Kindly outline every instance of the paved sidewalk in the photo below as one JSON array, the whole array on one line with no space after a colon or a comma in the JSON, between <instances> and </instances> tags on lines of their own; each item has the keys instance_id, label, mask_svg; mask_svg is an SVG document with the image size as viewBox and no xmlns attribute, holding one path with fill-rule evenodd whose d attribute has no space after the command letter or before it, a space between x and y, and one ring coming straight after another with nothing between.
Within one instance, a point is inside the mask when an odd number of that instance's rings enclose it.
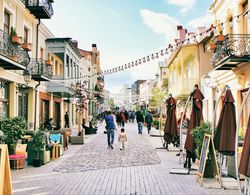
<instances>
[{"instance_id":1,"label":"paved sidewalk","mask_svg":"<svg viewBox=\"0 0 250 195\"><path fill-rule=\"evenodd\" d=\"M179 167L179 161L174 152L154 148L162 146L161 138L157 137L151 137L147 134L137 134L137 128L135 124L126 124L125 129L127 130L128 140L126 150L120 151L116 135L114 149L107 148L106 141L106 135L103 135L103 127L99 127L97 135L88 135L84 145L70 145L68 150L57 160L49 163L39 168L28 167L23 170L12 171L13 189L15 194L19 195L36 194L66 194L84 194L102 195L106 194L115 195L124 194L133 195L145 195L150 194L155 195L186 194L225 194L229 195L234 194L240 194L236 190L210 189L202 188L195 180L195 175L181 175L169 174L170 169Z\"/></svg>"}]
</instances>

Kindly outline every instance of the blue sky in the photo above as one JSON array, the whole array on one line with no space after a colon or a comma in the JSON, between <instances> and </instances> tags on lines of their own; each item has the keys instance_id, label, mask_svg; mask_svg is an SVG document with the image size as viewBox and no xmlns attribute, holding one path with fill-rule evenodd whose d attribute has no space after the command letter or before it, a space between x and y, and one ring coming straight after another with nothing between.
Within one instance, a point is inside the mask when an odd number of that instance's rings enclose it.
<instances>
[{"instance_id":1,"label":"blue sky","mask_svg":"<svg viewBox=\"0 0 250 195\"><path fill-rule=\"evenodd\" d=\"M197 26L208 26L212 21L212 16L207 12L213 0L202 1L194 0L76 0L72 1L66 0L60 0L53 3L54 15L51 20L42 20L57 37L71 37L79 42L79 47L87 50L91 50L91 44L96 43L101 55L101 67L103 70L119 66L150 54L166 47L168 43L176 37L176 25L181 24L190 31L194 30ZM158 61L154 61L113 75L105 76L105 87L113 92L117 91L125 84L130 84L138 79L148 79L153 78L157 70Z\"/></svg>"}]
</instances>

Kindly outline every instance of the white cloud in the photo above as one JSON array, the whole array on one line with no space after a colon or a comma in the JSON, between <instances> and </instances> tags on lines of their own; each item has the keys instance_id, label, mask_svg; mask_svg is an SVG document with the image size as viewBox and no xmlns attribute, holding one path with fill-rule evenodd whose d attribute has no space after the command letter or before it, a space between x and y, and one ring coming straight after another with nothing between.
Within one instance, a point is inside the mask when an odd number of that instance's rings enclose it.
<instances>
[{"instance_id":1,"label":"white cloud","mask_svg":"<svg viewBox=\"0 0 250 195\"><path fill-rule=\"evenodd\" d=\"M212 15L209 13L208 12L205 16L198 18L192 20L188 22L188 26L194 28L206 26L209 26L213 21Z\"/></svg>"},{"instance_id":2,"label":"white cloud","mask_svg":"<svg viewBox=\"0 0 250 195\"><path fill-rule=\"evenodd\" d=\"M140 10L141 17L143 18L144 24L151 28L155 33L161 34L165 35L167 41L170 41L177 37L177 30L176 26L177 26L179 22L174 18L164 13L157 13L150 10L144 9L142 10Z\"/></svg>"},{"instance_id":3,"label":"white cloud","mask_svg":"<svg viewBox=\"0 0 250 195\"><path fill-rule=\"evenodd\" d=\"M196 0L169 0L167 1L170 5L171 4L183 7L191 7L195 4Z\"/></svg>"},{"instance_id":4,"label":"white cloud","mask_svg":"<svg viewBox=\"0 0 250 195\"><path fill-rule=\"evenodd\" d=\"M167 3L170 4L182 7L179 12L180 14L185 15L187 14L189 10L191 10L194 6L196 2L196 0L184 0L186 1L182 0L167 0Z\"/></svg>"}]
</instances>

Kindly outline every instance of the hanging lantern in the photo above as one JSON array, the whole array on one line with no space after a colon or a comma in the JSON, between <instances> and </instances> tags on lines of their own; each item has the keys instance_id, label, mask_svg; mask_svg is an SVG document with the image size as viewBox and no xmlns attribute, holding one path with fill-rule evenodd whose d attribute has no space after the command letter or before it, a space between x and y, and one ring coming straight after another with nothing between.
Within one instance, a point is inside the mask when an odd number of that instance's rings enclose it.
<instances>
[{"instance_id":1,"label":"hanging lantern","mask_svg":"<svg viewBox=\"0 0 250 195\"><path fill-rule=\"evenodd\" d=\"M224 31L224 27L222 22L221 25L221 30Z\"/></svg>"},{"instance_id":2,"label":"hanging lantern","mask_svg":"<svg viewBox=\"0 0 250 195\"><path fill-rule=\"evenodd\" d=\"M127 69L127 64L125 64L125 69Z\"/></svg>"},{"instance_id":3,"label":"hanging lantern","mask_svg":"<svg viewBox=\"0 0 250 195\"><path fill-rule=\"evenodd\" d=\"M147 57L147 61L150 61L150 57L148 55Z\"/></svg>"},{"instance_id":4,"label":"hanging lantern","mask_svg":"<svg viewBox=\"0 0 250 195\"><path fill-rule=\"evenodd\" d=\"M161 50L160 55L163 56L164 54L163 50Z\"/></svg>"},{"instance_id":5,"label":"hanging lantern","mask_svg":"<svg viewBox=\"0 0 250 195\"><path fill-rule=\"evenodd\" d=\"M159 58L159 54L157 52L155 57L158 58Z\"/></svg>"},{"instance_id":6,"label":"hanging lantern","mask_svg":"<svg viewBox=\"0 0 250 195\"><path fill-rule=\"evenodd\" d=\"M134 67L134 63L133 61L131 66Z\"/></svg>"},{"instance_id":7,"label":"hanging lantern","mask_svg":"<svg viewBox=\"0 0 250 195\"><path fill-rule=\"evenodd\" d=\"M142 63L140 58L139 60L139 64L141 64Z\"/></svg>"},{"instance_id":8,"label":"hanging lantern","mask_svg":"<svg viewBox=\"0 0 250 195\"><path fill-rule=\"evenodd\" d=\"M143 63L147 62L146 61L145 57L143 57Z\"/></svg>"},{"instance_id":9,"label":"hanging lantern","mask_svg":"<svg viewBox=\"0 0 250 195\"><path fill-rule=\"evenodd\" d=\"M155 57L154 58L154 54L153 55L152 53L151 58L153 61Z\"/></svg>"},{"instance_id":10,"label":"hanging lantern","mask_svg":"<svg viewBox=\"0 0 250 195\"><path fill-rule=\"evenodd\" d=\"M238 14L237 17L235 19L236 22L239 23L240 23L240 16Z\"/></svg>"},{"instance_id":11,"label":"hanging lantern","mask_svg":"<svg viewBox=\"0 0 250 195\"><path fill-rule=\"evenodd\" d=\"M165 52L166 55L168 55L168 49L166 49Z\"/></svg>"},{"instance_id":12,"label":"hanging lantern","mask_svg":"<svg viewBox=\"0 0 250 195\"><path fill-rule=\"evenodd\" d=\"M137 60L136 60L135 64L137 67L138 63Z\"/></svg>"},{"instance_id":13,"label":"hanging lantern","mask_svg":"<svg viewBox=\"0 0 250 195\"><path fill-rule=\"evenodd\" d=\"M128 64L128 68L130 68L131 67L129 62Z\"/></svg>"},{"instance_id":14,"label":"hanging lantern","mask_svg":"<svg viewBox=\"0 0 250 195\"><path fill-rule=\"evenodd\" d=\"M170 48L170 52L173 52L174 50L172 45Z\"/></svg>"},{"instance_id":15,"label":"hanging lantern","mask_svg":"<svg viewBox=\"0 0 250 195\"><path fill-rule=\"evenodd\" d=\"M195 35L193 38L193 42L196 43L197 43L197 40Z\"/></svg>"}]
</instances>

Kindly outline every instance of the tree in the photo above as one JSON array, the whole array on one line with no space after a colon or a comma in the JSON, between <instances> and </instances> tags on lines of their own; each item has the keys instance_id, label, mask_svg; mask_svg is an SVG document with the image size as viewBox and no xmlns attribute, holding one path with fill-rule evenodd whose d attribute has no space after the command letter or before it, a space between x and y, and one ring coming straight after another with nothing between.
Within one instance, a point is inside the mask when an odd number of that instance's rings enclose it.
<instances>
[{"instance_id":1,"label":"tree","mask_svg":"<svg viewBox=\"0 0 250 195\"><path fill-rule=\"evenodd\" d=\"M162 103L164 102L167 96L167 92L162 91L160 88L156 87L152 89L152 98L150 100L150 104L149 102L150 107L155 107L160 108Z\"/></svg>"},{"instance_id":2,"label":"tree","mask_svg":"<svg viewBox=\"0 0 250 195\"><path fill-rule=\"evenodd\" d=\"M111 97L108 101L109 108L112 110L113 110L115 106L114 105L114 99L112 98Z\"/></svg>"},{"instance_id":3,"label":"tree","mask_svg":"<svg viewBox=\"0 0 250 195\"><path fill-rule=\"evenodd\" d=\"M161 86L164 91L168 92L168 85L169 87L168 82L168 78L164 78L162 82L162 85Z\"/></svg>"}]
</instances>

